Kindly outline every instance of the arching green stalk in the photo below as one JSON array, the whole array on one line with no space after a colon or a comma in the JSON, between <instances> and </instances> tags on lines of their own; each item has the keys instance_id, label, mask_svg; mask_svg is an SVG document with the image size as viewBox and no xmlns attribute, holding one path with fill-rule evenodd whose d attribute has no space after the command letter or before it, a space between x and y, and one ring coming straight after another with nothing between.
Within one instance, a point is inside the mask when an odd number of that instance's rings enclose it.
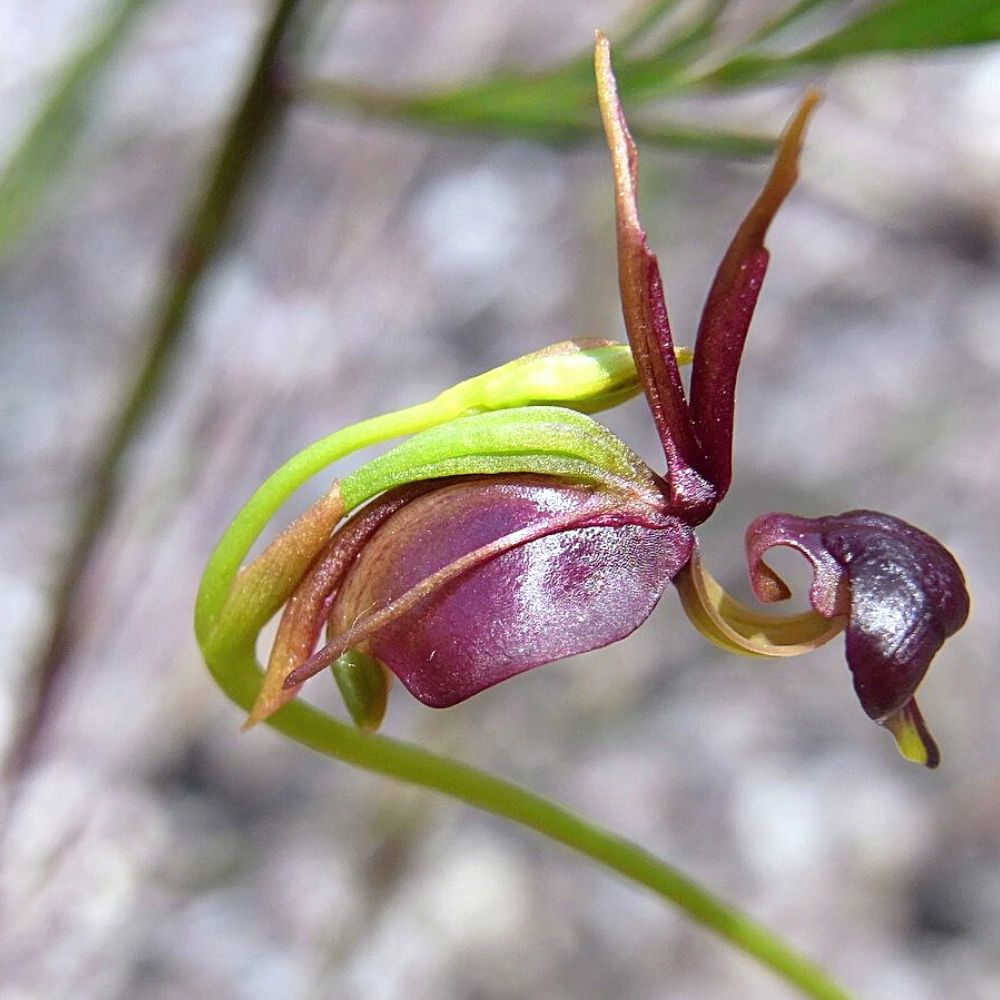
<instances>
[{"instance_id":1,"label":"arching green stalk","mask_svg":"<svg viewBox=\"0 0 1000 1000\"><path fill-rule=\"evenodd\" d=\"M266 720L275 729L310 749L376 773L434 790L535 831L586 856L593 861L668 900L693 919L753 957L799 989L803 995L821 1000L849 1000L849 995L832 982L821 969L792 950L783 941L641 847L516 784L407 743L377 735L367 735L301 702L290 703ZM243 710L250 711L262 677L251 648L216 651L207 664L220 687Z\"/></svg>"},{"instance_id":2,"label":"arching green stalk","mask_svg":"<svg viewBox=\"0 0 1000 1000\"><path fill-rule=\"evenodd\" d=\"M634 393L635 373L627 348L605 347L539 353L456 386L433 401L347 427L305 449L274 473L258 490L234 520L215 549L202 579L196 610L196 631L210 672L229 699L250 712L264 676L254 654L258 631L291 592L297 572L281 564L294 563L304 569L329 530L346 512L400 479L514 469L546 471L594 479L634 473L630 452L596 424L563 408L569 406L587 412L613 405ZM267 718L267 724L308 748L370 771L437 791L536 831L661 896L816 1000L848 1000L847 994L781 940L639 846L518 785L409 744L381 736L365 734L301 702L291 702ZM341 457L372 444L409 434L417 435L404 445L366 464L335 487L305 514L271 575L267 553L240 575L239 567L272 515L302 483ZM544 449L531 448L539 422L545 422ZM559 404L549 411L528 404Z\"/></svg>"},{"instance_id":3,"label":"arching green stalk","mask_svg":"<svg viewBox=\"0 0 1000 1000\"><path fill-rule=\"evenodd\" d=\"M202 578L196 602L195 629L200 643L206 643L242 563L265 527L283 503L306 481L341 458L367 447L444 424L464 415L541 404L558 405L589 413L612 407L637 394L639 387L629 347L607 341L583 340L564 342L523 357L451 387L433 400L356 423L325 437L296 454L264 481L230 524L213 551ZM679 347L678 359L682 364L691 361L691 352Z\"/></svg>"}]
</instances>

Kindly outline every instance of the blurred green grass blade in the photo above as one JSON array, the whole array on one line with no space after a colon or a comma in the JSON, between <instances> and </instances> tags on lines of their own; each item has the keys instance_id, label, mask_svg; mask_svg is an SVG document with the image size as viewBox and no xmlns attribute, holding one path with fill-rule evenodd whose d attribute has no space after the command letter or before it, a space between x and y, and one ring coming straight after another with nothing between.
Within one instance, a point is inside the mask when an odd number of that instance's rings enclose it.
<instances>
[{"instance_id":1,"label":"blurred green grass blade","mask_svg":"<svg viewBox=\"0 0 1000 1000\"><path fill-rule=\"evenodd\" d=\"M667 38L654 58L661 62L679 62L702 49L704 45L713 38L720 19L728 6L730 0L711 0L705 6L704 11L686 28Z\"/></svg>"},{"instance_id":2,"label":"blurred green grass blade","mask_svg":"<svg viewBox=\"0 0 1000 1000\"><path fill-rule=\"evenodd\" d=\"M889 0L866 11L848 24L804 48L785 56L750 53L740 54L698 80L700 84L735 86L758 83L785 75L807 66L827 65L846 59L863 55L925 51L1000 41L1000 1L991 0Z\"/></svg>"},{"instance_id":3,"label":"blurred green grass blade","mask_svg":"<svg viewBox=\"0 0 1000 1000\"><path fill-rule=\"evenodd\" d=\"M806 53L812 61L826 61L873 52L933 50L940 48L990 42L1000 38L1000 4L995 0L893 0L883 4L810 47Z\"/></svg>"},{"instance_id":4,"label":"blurred green grass blade","mask_svg":"<svg viewBox=\"0 0 1000 1000\"><path fill-rule=\"evenodd\" d=\"M729 4L729 0L706 0L700 13L688 23L679 24L676 29L667 35L651 58L665 62L680 60L689 53L698 51L713 35L720 18ZM620 37L612 36L615 50L622 53L641 44L663 18L677 6L676 0L652 4L632 26L626 28Z\"/></svg>"},{"instance_id":5,"label":"blurred green grass blade","mask_svg":"<svg viewBox=\"0 0 1000 1000\"><path fill-rule=\"evenodd\" d=\"M475 84L436 93L387 93L335 80L306 80L294 88L298 96L322 105L351 108L366 115L390 119L414 125L530 138L553 143L581 142L602 133L597 119L592 52L589 48L552 69L536 74L502 73ZM636 101L674 89L672 81L679 78L695 58L703 54L714 37L716 26L730 0L707 0L694 17L675 27L653 52L634 59L616 58L619 93ZM739 156L764 156L775 148L771 138L726 131L709 130L673 123L661 123L639 128L649 142L673 148ZM643 41L678 5L678 0L651 0L622 31L618 52Z\"/></svg>"},{"instance_id":6,"label":"blurred green grass blade","mask_svg":"<svg viewBox=\"0 0 1000 1000\"><path fill-rule=\"evenodd\" d=\"M566 144L598 139L603 136L590 76L579 86L569 86L563 91L549 89L548 82L525 86L525 80L510 78L511 87L494 80L481 91L458 91L438 96L409 97L367 91L332 82L316 81L299 88L299 96L320 104L356 110L364 114L415 126ZM633 120L631 124L634 137L646 143L682 151L751 158L769 155L776 146L773 137L722 129L707 129L681 123Z\"/></svg>"},{"instance_id":7,"label":"blurred green grass blade","mask_svg":"<svg viewBox=\"0 0 1000 1000\"><path fill-rule=\"evenodd\" d=\"M508 76L496 77L477 85L436 94L396 94L374 91L334 81L311 81L299 87L299 95L318 103L339 107L345 106L369 115L395 119L415 124L450 127L488 132L573 131L575 121L593 105L592 69L582 66L579 72L562 72L537 78Z\"/></svg>"},{"instance_id":8,"label":"blurred green grass blade","mask_svg":"<svg viewBox=\"0 0 1000 1000\"><path fill-rule=\"evenodd\" d=\"M686 87L689 67L710 49L720 17L728 4L728 0L713 0L696 20L664 41L658 49L649 54L630 59L616 58L614 62L619 92L625 100L640 101L682 90Z\"/></svg>"},{"instance_id":9,"label":"blurred green grass blade","mask_svg":"<svg viewBox=\"0 0 1000 1000\"><path fill-rule=\"evenodd\" d=\"M850 0L799 0L772 20L763 25L753 36L750 40L750 44L756 44L771 38L796 21L800 20L820 7L827 6L833 3L844 5L850 2Z\"/></svg>"},{"instance_id":10,"label":"blurred green grass blade","mask_svg":"<svg viewBox=\"0 0 1000 1000\"><path fill-rule=\"evenodd\" d=\"M680 0L651 0L645 6L633 15L634 19L626 23L622 30L618 32L617 47L625 50L632 45L641 41L679 4Z\"/></svg>"},{"instance_id":11,"label":"blurred green grass blade","mask_svg":"<svg viewBox=\"0 0 1000 1000\"><path fill-rule=\"evenodd\" d=\"M100 26L83 49L73 54L61 70L46 102L0 175L0 260L4 257L35 221L48 193L56 184L69 162L87 123L89 103L98 80L125 37L132 18L148 0L116 0Z\"/></svg>"},{"instance_id":12,"label":"blurred green grass blade","mask_svg":"<svg viewBox=\"0 0 1000 1000\"><path fill-rule=\"evenodd\" d=\"M728 5L729 0L712 0L695 20L669 37L651 54L631 59L615 59L615 66L619 92L625 99L642 100L681 89L677 81L683 80L689 67L708 50L714 39L719 20Z\"/></svg>"},{"instance_id":13,"label":"blurred green grass blade","mask_svg":"<svg viewBox=\"0 0 1000 1000\"><path fill-rule=\"evenodd\" d=\"M732 158L758 158L770 156L777 147L777 138L751 133L714 129L698 128L681 124L647 123L633 120L630 130L635 140L645 145L655 145L673 150L694 153L704 153ZM595 126L594 135L603 137L603 131Z\"/></svg>"}]
</instances>

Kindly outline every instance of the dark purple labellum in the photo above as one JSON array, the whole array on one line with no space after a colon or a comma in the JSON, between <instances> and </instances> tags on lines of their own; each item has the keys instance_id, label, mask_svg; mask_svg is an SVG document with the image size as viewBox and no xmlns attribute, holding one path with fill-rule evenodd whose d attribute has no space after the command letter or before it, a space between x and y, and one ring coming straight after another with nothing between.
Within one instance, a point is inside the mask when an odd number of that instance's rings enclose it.
<instances>
[{"instance_id":1,"label":"dark purple labellum","mask_svg":"<svg viewBox=\"0 0 1000 1000\"><path fill-rule=\"evenodd\" d=\"M757 519L746 532L751 575L758 596L767 601L782 596L773 573L760 561L763 551L776 544L797 548L813 563L816 573L810 597L814 609L827 616L847 614L846 653L860 703L871 718L882 722L909 702L943 641L961 628L969 612L969 599L961 569L950 553L930 535L895 517L866 510L857 510L810 520L785 514L769 514Z\"/></svg>"}]
</instances>

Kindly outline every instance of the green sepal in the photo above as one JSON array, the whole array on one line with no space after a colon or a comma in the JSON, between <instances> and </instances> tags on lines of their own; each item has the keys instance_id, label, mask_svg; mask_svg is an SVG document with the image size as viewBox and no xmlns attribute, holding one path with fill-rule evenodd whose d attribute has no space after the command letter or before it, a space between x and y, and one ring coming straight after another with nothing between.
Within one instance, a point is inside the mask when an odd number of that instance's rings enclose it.
<instances>
[{"instance_id":1,"label":"green sepal","mask_svg":"<svg viewBox=\"0 0 1000 1000\"><path fill-rule=\"evenodd\" d=\"M385 714L390 683L390 678L386 669L380 661L359 649L355 648L345 651L331 666L331 670L349 713L356 726L363 732L370 733L378 729Z\"/></svg>"},{"instance_id":2,"label":"green sepal","mask_svg":"<svg viewBox=\"0 0 1000 1000\"><path fill-rule=\"evenodd\" d=\"M611 488L626 486L633 492L657 494L654 475L644 462L602 425L578 412L560 407L542 406L484 413L465 417L415 435L393 449L367 463L341 481L341 496L347 513L378 494L406 483L450 476L511 473L550 475Z\"/></svg>"},{"instance_id":3,"label":"green sepal","mask_svg":"<svg viewBox=\"0 0 1000 1000\"><path fill-rule=\"evenodd\" d=\"M452 411L471 413L538 405L562 406L586 413L595 413L615 406L640 393L640 386L630 348L626 345L605 341L578 340L562 342L522 357L460 383L441 393L434 402ZM686 351L679 359L680 363L688 360Z\"/></svg>"}]
</instances>

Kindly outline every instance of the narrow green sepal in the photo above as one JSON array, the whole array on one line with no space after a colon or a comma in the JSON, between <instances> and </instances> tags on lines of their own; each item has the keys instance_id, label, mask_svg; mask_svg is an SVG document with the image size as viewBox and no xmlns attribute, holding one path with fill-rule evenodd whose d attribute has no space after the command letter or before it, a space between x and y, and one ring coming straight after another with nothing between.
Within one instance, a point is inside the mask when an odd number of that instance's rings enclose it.
<instances>
[{"instance_id":1,"label":"narrow green sepal","mask_svg":"<svg viewBox=\"0 0 1000 1000\"><path fill-rule=\"evenodd\" d=\"M606 428L577 411L555 406L538 406L486 412L457 419L416 434L392 450L366 463L339 483L346 513L380 493L406 483L450 476L525 473L559 476L573 480L611 487L628 482L633 492L659 495L655 479L647 466Z\"/></svg>"},{"instance_id":2,"label":"narrow green sepal","mask_svg":"<svg viewBox=\"0 0 1000 1000\"><path fill-rule=\"evenodd\" d=\"M638 394L641 390L630 348L626 345L598 339L580 339L554 344L462 382L441 393L436 401L448 409L471 413L538 405L556 405L591 414L612 407Z\"/></svg>"},{"instance_id":3,"label":"narrow green sepal","mask_svg":"<svg viewBox=\"0 0 1000 1000\"><path fill-rule=\"evenodd\" d=\"M359 649L355 648L345 651L330 667L352 720L361 732L372 733L378 729L385 715L390 681L387 671L380 661Z\"/></svg>"}]
</instances>

